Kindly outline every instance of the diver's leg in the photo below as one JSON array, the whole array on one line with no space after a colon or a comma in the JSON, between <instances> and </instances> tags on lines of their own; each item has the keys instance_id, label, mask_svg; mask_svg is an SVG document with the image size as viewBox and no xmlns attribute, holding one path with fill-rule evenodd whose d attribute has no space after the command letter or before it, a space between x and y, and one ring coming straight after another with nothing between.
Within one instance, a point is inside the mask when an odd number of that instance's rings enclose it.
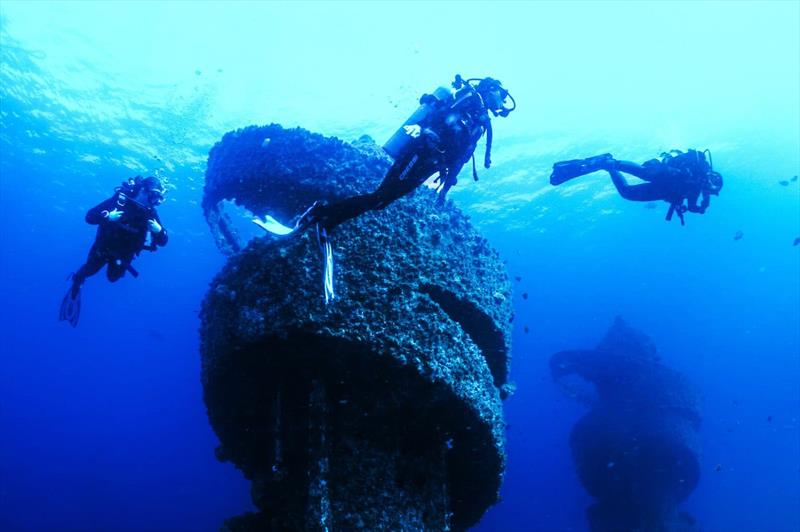
<instances>
[{"instance_id":1,"label":"diver's leg","mask_svg":"<svg viewBox=\"0 0 800 532\"><path fill-rule=\"evenodd\" d=\"M646 183L635 185L630 185L619 171L615 169L608 170L613 182L619 193L625 199L635 201L652 201L664 199L663 194L659 187L653 183Z\"/></svg>"},{"instance_id":2,"label":"diver's leg","mask_svg":"<svg viewBox=\"0 0 800 532\"><path fill-rule=\"evenodd\" d=\"M96 245L93 245L88 255L86 263L79 268L72 278L73 283L72 290L73 297L76 296L86 278L94 275L106 264L106 260L103 254L98 250Z\"/></svg>"},{"instance_id":3,"label":"diver's leg","mask_svg":"<svg viewBox=\"0 0 800 532\"><path fill-rule=\"evenodd\" d=\"M648 164L642 165L628 161L618 161L614 160L610 166L609 171L614 170L621 171L647 181L651 181L655 178L658 171L654 166Z\"/></svg>"},{"instance_id":4,"label":"diver's leg","mask_svg":"<svg viewBox=\"0 0 800 532\"><path fill-rule=\"evenodd\" d=\"M557 186L577 177L589 174L598 170L607 169L613 160L613 156L609 153L583 159L576 159L558 162L553 165L553 170L550 179L551 185Z\"/></svg>"},{"instance_id":5,"label":"diver's leg","mask_svg":"<svg viewBox=\"0 0 800 532\"><path fill-rule=\"evenodd\" d=\"M369 210L375 209L378 203L378 199L374 192L360 195L353 196L331 204L320 204L316 210L312 223L317 222L323 227L330 231L342 223L358 216Z\"/></svg>"},{"instance_id":6,"label":"diver's leg","mask_svg":"<svg viewBox=\"0 0 800 532\"><path fill-rule=\"evenodd\" d=\"M386 207L398 199L410 193L434 173L434 166L429 163L421 163L418 158L407 158L397 162L391 167L377 189L373 192L348 198L331 204L324 205L320 204L313 214L313 221L330 231L337 226L370 210L378 210Z\"/></svg>"},{"instance_id":7,"label":"diver's leg","mask_svg":"<svg viewBox=\"0 0 800 532\"><path fill-rule=\"evenodd\" d=\"M436 167L432 162L426 161L413 160L397 169L392 168L375 192L373 193L376 199L376 205L373 209L383 209L395 201L409 194L415 190L431 176L436 172Z\"/></svg>"}]
</instances>

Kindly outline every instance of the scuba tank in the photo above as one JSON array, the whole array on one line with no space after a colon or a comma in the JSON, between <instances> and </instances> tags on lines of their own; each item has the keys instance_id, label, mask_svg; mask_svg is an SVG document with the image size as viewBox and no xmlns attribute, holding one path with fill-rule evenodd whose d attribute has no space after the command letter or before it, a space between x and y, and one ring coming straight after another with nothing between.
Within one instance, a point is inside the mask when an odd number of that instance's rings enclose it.
<instances>
[{"instance_id":1,"label":"scuba tank","mask_svg":"<svg viewBox=\"0 0 800 532\"><path fill-rule=\"evenodd\" d=\"M406 154L414 138L408 126L418 125L428 117L433 111L437 103L446 101L452 98L451 89L444 87L438 87L429 98L422 97L424 102L414 112L392 136L383 146L384 151L396 161Z\"/></svg>"},{"instance_id":2,"label":"scuba tank","mask_svg":"<svg viewBox=\"0 0 800 532\"><path fill-rule=\"evenodd\" d=\"M662 162L668 166L681 169L693 174L703 174L708 171L712 170L710 159L710 150L701 151L693 149L688 149L686 153L679 150L673 150L661 154ZM708 153L708 159L705 157Z\"/></svg>"}]
</instances>

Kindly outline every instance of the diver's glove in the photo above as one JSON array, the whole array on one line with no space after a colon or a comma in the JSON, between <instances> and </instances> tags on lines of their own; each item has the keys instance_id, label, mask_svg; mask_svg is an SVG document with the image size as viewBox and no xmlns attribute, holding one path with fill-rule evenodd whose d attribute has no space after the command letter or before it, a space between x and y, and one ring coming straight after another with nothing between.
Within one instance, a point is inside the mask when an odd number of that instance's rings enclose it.
<instances>
[{"instance_id":1,"label":"diver's glove","mask_svg":"<svg viewBox=\"0 0 800 532\"><path fill-rule=\"evenodd\" d=\"M162 232L163 231L163 227L159 224L157 220L153 219L149 219L148 222L149 230L154 234L158 234Z\"/></svg>"},{"instance_id":2,"label":"diver's glove","mask_svg":"<svg viewBox=\"0 0 800 532\"><path fill-rule=\"evenodd\" d=\"M104 210L100 213L104 218L111 222L115 222L121 219L123 212L115 208L111 211Z\"/></svg>"}]
</instances>

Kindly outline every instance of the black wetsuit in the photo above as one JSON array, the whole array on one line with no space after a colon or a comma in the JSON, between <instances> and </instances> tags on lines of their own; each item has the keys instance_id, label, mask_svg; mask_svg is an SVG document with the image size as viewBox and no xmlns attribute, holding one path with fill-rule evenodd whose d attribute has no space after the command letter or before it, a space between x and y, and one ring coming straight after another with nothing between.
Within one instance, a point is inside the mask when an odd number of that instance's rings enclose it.
<instances>
[{"instance_id":1,"label":"black wetsuit","mask_svg":"<svg viewBox=\"0 0 800 532\"><path fill-rule=\"evenodd\" d=\"M689 212L704 214L710 203L710 196L704 191L700 181L691 168L684 166L676 166L668 164L657 159L653 159L641 165L626 161L617 161L609 167L608 171L617 190L624 199L635 201L651 201L664 200L675 206L682 206L685 199L687 203L685 207ZM621 171L632 175L648 182L634 185L628 184Z\"/></svg>"},{"instance_id":2,"label":"black wetsuit","mask_svg":"<svg viewBox=\"0 0 800 532\"><path fill-rule=\"evenodd\" d=\"M435 173L439 171L440 193L440 202L451 187L455 184L457 175L472 156L478 142L485 132L491 133L491 123L485 106L480 95L471 88L463 88L446 101L438 101L428 95L422 97L421 102L430 102L435 106L433 112L420 123L421 135L412 141L413 145L395 161L376 190L370 193L351 197L331 204L319 205L313 220L328 230L367 211L381 209L413 191ZM484 165L488 168L489 162L488 157Z\"/></svg>"},{"instance_id":3,"label":"black wetsuit","mask_svg":"<svg viewBox=\"0 0 800 532\"><path fill-rule=\"evenodd\" d=\"M154 219L162 225L155 208L147 207L129 198L122 198L118 194L91 209L86 214L86 222L93 225L98 225L95 241L89 252L86 263L73 276L73 286L76 291L85 280L107 265L107 279L113 283L123 277L127 270L133 271L130 265L134 258L144 249L154 250L157 246L165 246L168 239L166 228L156 234L152 232L152 243L146 246L147 235L150 231L148 221ZM101 214L105 211L110 212L115 209L122 211L122 217L116 221L110 221Z\"/></svg>"}]
</instances>

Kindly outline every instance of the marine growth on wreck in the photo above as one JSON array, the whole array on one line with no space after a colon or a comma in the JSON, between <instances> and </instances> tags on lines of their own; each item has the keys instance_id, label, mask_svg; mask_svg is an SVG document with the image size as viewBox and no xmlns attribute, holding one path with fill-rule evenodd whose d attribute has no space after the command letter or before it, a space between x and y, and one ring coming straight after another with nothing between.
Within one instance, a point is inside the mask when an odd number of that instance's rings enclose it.
<instances>
[{"instance_id":1,"label":"marine growth on wreck","mask_svg":"<svg viewBox=\"0 0 800 532\"><path fill-rule=\"evenodd\" d=\"M694 518L678 510L678 505L690 495L697 485L700 475L697 434L700 422L696 393L683 375L663 365L655 346L649 338L618 318L595 349L560 351L550 358L551 375L569 395L584 402L591 408L573 427L569 440L577 474L583 486L597 500L586 511L589 528L594 532L604 532L620 530L683 531L693 530Z\"/></svg>"},{"instance_id":2,"label":"marine growth on wreck","mask_svg":"<svg viewBox=\"0 0 800 532\"><path fill-rule=\"evenodd\" d=\"M503 263L489 245L452 204L436 209L433 191L424 188L381 211L371 212L341 226L332 237L338 300L326 306L321 294L323 268L313 231L284 239L267 236L244 243L225 208L233 203L255 215L291 220L317 198L334 199L376 187L390 163L369 138L351 144L302 130L269 125L230 132L210 151L203 208L219 247L231 257L210 285L202 310L202 380L209 419L219 439L218 458L234 463L252 483L252 500L259 511L227 520L228 530L463 530L476 523L488 507L497 501L505 464L502 401L511 390L507 381L510 349L511 289Z\"/></svg>"}]
</instances>

